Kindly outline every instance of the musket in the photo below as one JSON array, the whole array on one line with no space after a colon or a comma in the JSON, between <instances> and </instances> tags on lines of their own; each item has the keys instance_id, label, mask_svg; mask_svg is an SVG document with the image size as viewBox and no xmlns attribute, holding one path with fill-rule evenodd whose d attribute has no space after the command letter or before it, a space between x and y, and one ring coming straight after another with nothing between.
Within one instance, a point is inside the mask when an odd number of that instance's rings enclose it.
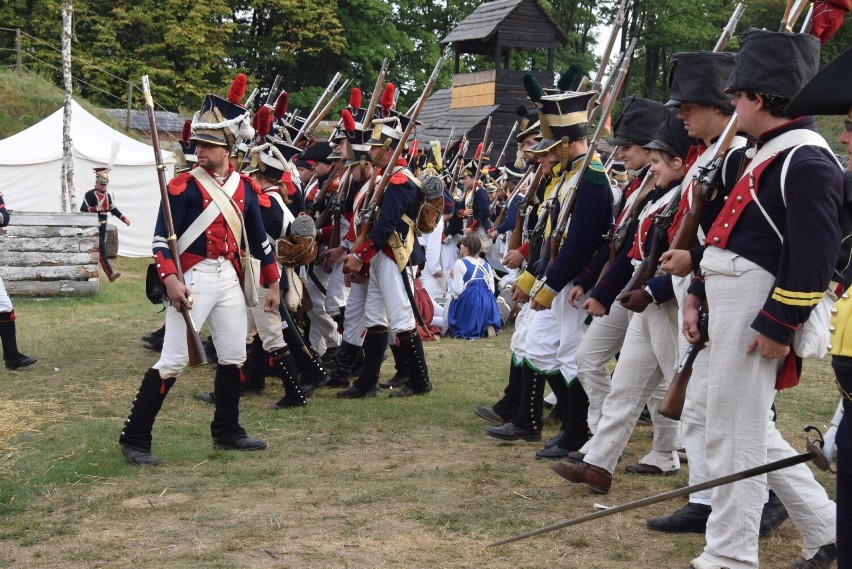
<instances>
[{"instance_id":1,"label":"musket","mask_svg":"<svg viewBox=\"0 0 852 569\"><path fill-rule=\"evenodd\" d=\"M460 144L456 157L454 158L455 162L452 168L452 175L449 187L449 189L454 195L461 170L463 166L463 159L461 158L466 152L468 147L469 141L465 135L464 135Z\"/></svg>"},{"instance_id":2,"label":"musket","mask_svg":"<svg viewBox=\"0 0 852 569\"><path fill-rule=\"evenodd\" d=\"M813 23L814 5L815 4L811 3L805 18L800 29L800 33L811 33L812 25Z\"/></svg>"},{"instance_id":3,"label":"musket","mask_svg":"<svg viewBox=\"0 0 852 569\"><path fill-rule=\"evenodd\" d=\"M393 151L381 178L369 195L365 197L365 205L361 211L362 224L353 250L367 239L370 230L377 217L379 207L383 194L396 170L395 166L403 152L406 144L416 126L417 119L424 105L434 86L446 57L442 56L438 60L419 98L413 107L409 116L409 122L402 134Z\"/></svg>"},{"instance_id":4,"label":"musket","mask_svg":"<svg viewBox=\"0 0 852 569\"><path fill-rule=\"evenodd\" d=\"M524 233L524 226L531 209L534 205L534 200L539 186L546 170L547 170L543 164L539 164L531 181L529 186L526 191L524 199L519 206L515 226L511 235L507 240L507 250L517 250L522 244Z\"/></svg>"},{"instance_id":5,"label":"musket","mask_svg":"<svg viewBox=\"0 0 852 569\"><path fill-rule=\"evenodd\" d=\"M657 214L654 218L655 231L652 237L649 249L645 257L633 273L630 280L623 290L621 295L637 290L643 286L647 280L655 276L661 255L668 249L667 238L667 233L672 224L680 203L681 195L678 190L661 213Z\"/></svg>"},{"instance_id":6,"label":"musket","mask_svg":"<svg viewBox=\"0 0 852 569\"><path fill-rule=\"evenodd\" d=\"M805 432L816 431L819 436L818 440L812 441L810 437L806 437L806 446L807 452L711 480L645 498L615 507L599 511L569 520L560 522L512 537L491 543L488 547L503 545L616 514L691 494L703 490L725 485L811 461L821 470L828 471L829 463L822 450L824 442L821 432L816 427L807 426Z\"/></svg>"},{"instance_id":7,"label":"musket","mask_svg":"<svg viewBox=\"0 0 852 569\"><path fill-rule=\"evenodd\" d=\"M626 9L628 0L622 0L620 5L608 39L606 47L603 52L601 63L595 77L592 81L592 89L600 88L612 52L615 44L616 38L621 27L624 23L626 16Z\"/></svg>"},{"instance_id":8,"label":"musket","mask_svg":"<svg viewBox=\"0 0 852 569\"><path fill-rule=\"evenodd\" d=\"M677 367L676 372L659 408L659 414L676 421L680 420L685 402L687 387L692 374L693 365L699 353L706 345L709 339L708 330L709 316L703 305L699 315L698 327L699 337L698 342L690 344Z\"/></svg>"},{"instance_id":9,"label":"musket","mask_svg":"<svg viewBox=\"0 0 852 569\"><path fill-rule=\"evenodd\" d=\"M452 141L454 133L455 125L452 125L450 134L447 141L446 145L444 147L444 151L445 151L450 148L450 145Z\"/></svg>"},{"instance_id":10,"label":"musket","mask_svg":"<svg viewBox=\"0 0 852 569\"><path fill-rule=\"evenodd\" d=\"M518 121L515 121L498 158L495 163L495 167L499 167L501 164L510 141L511 141L516 130L518 126Z\"/></svg>"},{"instance_id":11,"label":"musket","mask_svg":"<svg viewBox=\"0 0 852 569\"><path fill-rule=\"evenodd\" d=\"M147 75L141 77L143 92L147 109L160 191L162 208L166 229L168 247L176 268L176 275L179 282L184 283L184 278L180 260L174 223L171 211L165 175L165 167L163 163L155 119L153 101ZM201 339L192 319L190 308L186 303L182 303L179 310L185 321L189 366L195 366L206 363L206 359ZM191 297L187 299L191 302Z\"/></svg>"},{"instance_id":12,"label":"musket","mask_svg":"<svg viewBox=\"0 0 852 569\"><path fill-rule=\"evenodd\" d=\"M295 145L302 140L305 136L304 132L307 125L308 125L312 122L315 115L325 102L328 96L342 75L338 72L337 72L325 89L304 122L301 129L294 138L292 144Z\"/></svg>"},{"instance_id":13,"label":"musket","mask_svg":"<svg viewBox=\"0 0 852 569\"><path fill-rule=\"evenodd\" d=\"M488 141L492 124L492 117L489 115L483 137L483 140L481 144L481 150L477 161L474 179L478 181L481 173L484 156L490 152L487 150Z\"/></svg>"},{"instance_id":14,"label":"musket","mask_svg":"<svg viewBox=\"0 0 852 569\"><path fill-rule=\"evenodd\" d=\"M739 2L725 27L723 28L722 33L717 42L713 50L715 52L720 52L724 51L728 43L733 35L740 20L746 8L745 3Z\"/></svg>"},{"instance_id":15,"label":"musket","mask_svg":"<svg viewBox=\"0 0 852 569\"><path fill-rule=\"evenodd\" d=\"M486 149L492 124L492 117L489 115L487 122L482 141L475 171L473 176L474 182L473 188L471 191L471 211L467 211L467 203L465 203L465 218L463 224L463 229L468 229L472 222L472 209L475 198L475 193L477 189L477 184L479 184L480 177L484 156L488 153Z\"/></svg>"},{"instance_id":16,"label":"musket","mask_svg":"<svg viewBox=\"0 0 852 569\"><path fill-rule=\"evenodd\" d=\"M676 233L668 249L677 250L688 250L697 244L697 235L704 204L715 198L717 191L715 186L718 173L722 166L726 155L737 132L737 115L735 111L729 119L723 131L715 144L710 161L698 167L695 177L693 192L693 199L688 212L683 217Z\"/></svg>"},{"instance_id":17,"label":"musket","mask_svg":"<svg viewBox=\"0 0 852 569\"><path fill-rule=\"evenodd\" d=\"M364 120L364 124L368 126L373 118L374 113L380 97L380 93L385 79L388 65L388 59L384 58L382 65L378 74L377 78L367 109Z\"/></svg>"},{"instance_id":18,"label":"musket","mask_svg":"<svg viewBox=\"0 0 852 569\"><path fill-rule=\"evenodd\" d=\"M325 199L328 189L340 172L341 168L341 163L336 161L326 180L320 188L311 205L307 209L309 215L313 216L317 211L321 202Z\"/></svg>"},{"instance_id":19,"label":"musket","mask_svg":"<svg viewBox=\"0 0 852 569\"><path fill-rule=\"evenodd\" d=\"M278 93L277 93L282 77L281 75L276 75L276 77L266 99L266 105L272 106Z\"/></svg>"},{"instance_id":20,"label":"musket","mask_svg":"<svg viewBox=\"0 0 852 569\"><path fill-rule=\"evenodd\" d=\"M520 191L522 185L531 174L531 169L526 171L521 179L516 185L511 194L507 198L504 206L497 218L492 224L496 227L503 223L507 215L509 207ZM508 181L508 176L506 182L502 185L504 190Z\"/></svg>"},{"instance_id":21,"label":"musket","mask_svg":"<svg viewBox=\"0 0 852 569\"><path fill-rule=\"evenodd\" d=\"M467 152L468 144L468 139L466 134L464 134L461 139L458 147L453 159L449 161L445 169L450 171L454 171L458 164L463 161L463 155ZM454 189L454 185L450 187Z\"/></svg>"},{"instance_id":22,"label":"musket","mask_svg":"<svg viewBox=\"0 0 852 569\"><path fill-rule=\"evenodd\" d=\"M779 32L789 31L791 29L788 25L788 20L795 0L787 0L784 13L781 21L779 25Z\"/></svg>"},{"instance_id":23,"label":"musket","mask_svg":"<svg viewBox=\"0 0 852 569\"><path fill-rule=\"evenodd\" d=\"M303 134L303 138L309 138L318 124L324 119L331 110L331 109L343 95L344 91L348 88L351 83L351 80L347 79L338 89L331 98L327 101L325 105L313 118L309 126L307 120L299 134ZM298 134L294 142L299 140Z\"/></svg>"},{"instance_id":24,"label":"musket","mask_svg":"<svg viewBox=\"0 0 852 569\"><path fill-rule=\"evenodd\" d=\"M568 192L565 204L561 210L556 224L550 236L550 259L549 264L554 261L562 242L563 235L567 227L577 199L578 188L596 152L603 133L605 121L599 120L596 129L580 167ZM631 56L637 41L634 37L622 61L622 64L614 81L601 116L609 116L618 94L624 83L629 66ZM555 197L559 195L560 187L554 191Z\"/></svg>"},{"instance_id":25,"label":"musket","mask_svg":"<svg viewBox=\"0 0 852 569\"><path fill-rule=\"evenodd\" d=\"M641 202L642 194L649 183L653 189L654 177L649 168L640 186L636 190L637 197L630 210L616 227L604 237L611 241L610 254L610 263L613 263L626 243L626 236L631 233L637 221L636 214L636 206Z\"/></svg>"}]
</instances>

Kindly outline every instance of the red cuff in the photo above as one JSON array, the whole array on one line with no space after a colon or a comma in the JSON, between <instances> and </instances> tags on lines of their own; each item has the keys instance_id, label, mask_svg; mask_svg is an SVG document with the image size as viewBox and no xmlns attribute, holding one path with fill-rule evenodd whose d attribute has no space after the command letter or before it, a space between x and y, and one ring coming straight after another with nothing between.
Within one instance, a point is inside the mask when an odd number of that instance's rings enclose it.
<instances>
[{"instance_id":1,"label":"red cuff","mask_svg":"<svg viewBox=\"0 0 852 569\"><path fill-rule=\"evenodd\" d=\"M279 281L280 275L278 268L276 263L271 263L263 267L262 268L260 277L261 283L264 287L268 287L271 284Z\"/></svg>"},{"instance_id":2,"label":"red cuff","mask_svg":"<svg viewBox=\"0 0 852 569\"><path fill-rule=\"evenodd\" d=\"M525 259L529 257L529 242L526 242L517 249L518 252L522 254Z\"/></svg>"},{"instance_id":3,"label":"red cuff","mask_svg":"<svg viewBox=\"0 0 852 569\"><path fill-rule=\"evenodd\" d=\"M372 243L371 239L368 238L360 245L351 252L359 257L364 264L369 263L373 257L378 253Z\"/></svg>"}]
</instances>

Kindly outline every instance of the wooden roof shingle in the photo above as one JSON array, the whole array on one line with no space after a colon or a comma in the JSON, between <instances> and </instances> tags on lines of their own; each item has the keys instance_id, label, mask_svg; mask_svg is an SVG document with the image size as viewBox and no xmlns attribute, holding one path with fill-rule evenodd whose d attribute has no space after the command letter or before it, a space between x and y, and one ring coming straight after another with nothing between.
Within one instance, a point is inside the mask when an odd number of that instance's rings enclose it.
<instances>
[{"instance_id":1,"label":"wooden roof shingle","mask_svg":"<svg viewBox=\"0 0 852 569\"><path fill-rule=\"evenodd\" d=\"M445 44L455 42L477 40L488 41L495 32L500 24L509 17L521 4L528 3L536 7L555 29L556 35L564 43L568 41L565 33L552 17L547 10L542 7L538 0L494 0L479 5L476 9L453 29L440 43Z\"/></svg>"}]
</instances>

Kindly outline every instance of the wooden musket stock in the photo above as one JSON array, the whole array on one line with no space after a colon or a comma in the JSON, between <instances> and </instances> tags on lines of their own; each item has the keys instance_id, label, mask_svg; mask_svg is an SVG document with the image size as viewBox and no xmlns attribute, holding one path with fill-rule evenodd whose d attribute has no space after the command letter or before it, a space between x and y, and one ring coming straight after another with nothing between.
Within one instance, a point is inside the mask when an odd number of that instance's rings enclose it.
<instances>
[{"instance_id":1,"label":"wooden musket stock","mask_svg":"<svg viewBox=\"0 0 852 569\"><path fill-rule=\"evenodd\" d=\"M673 420L680 420L685 402L687 386L692 374L693 365L700 351L705 347L708 340L708 313L702 308L699 317L699 340L695 344L690 344L679 365L659 408L659 413L664 416Z\"/></svg>"}]
</instances>

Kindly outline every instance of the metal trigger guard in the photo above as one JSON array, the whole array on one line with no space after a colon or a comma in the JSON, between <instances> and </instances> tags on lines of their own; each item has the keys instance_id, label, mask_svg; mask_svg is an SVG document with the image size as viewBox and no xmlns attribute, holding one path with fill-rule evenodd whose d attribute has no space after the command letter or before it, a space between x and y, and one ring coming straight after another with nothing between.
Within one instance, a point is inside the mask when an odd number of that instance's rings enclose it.
<instances>
[{"instance_id":1,"label":"metal trigger guard","mask_svg":"<svg viewBox=\"0 0 852 569\"><path fill-rule=\"evenodd\" d=\"M818 438L812 441L810 436L806 437L806 450L814 454L812 461L819 470L835 473L823 451L824 445L825 444L822 432L816 426L810 425L805 427L804 431L809 433L813 431L817 432Z\"/></svg>"}]
</instances>

